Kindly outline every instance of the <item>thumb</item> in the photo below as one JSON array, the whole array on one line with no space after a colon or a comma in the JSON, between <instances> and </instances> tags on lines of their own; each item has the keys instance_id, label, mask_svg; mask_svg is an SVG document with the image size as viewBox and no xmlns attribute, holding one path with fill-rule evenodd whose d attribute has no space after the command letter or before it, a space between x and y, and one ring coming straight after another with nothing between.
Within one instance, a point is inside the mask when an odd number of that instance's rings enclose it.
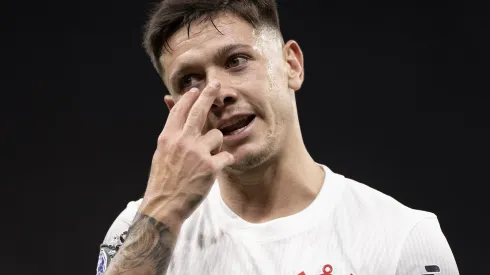
<instances>
[{"instance_id":1,"label":"thumb","mask_svg":"<svg viewBox=\"0 0 490 275\"><path fill-rule=\"evenodd\" d=\"M229 165L233 164L234 160L234 156L228 152L224 151L221 152L213 156L216 166L218 169L218 171L222 170L224 167Z\"/></svg>"}]
</instances>

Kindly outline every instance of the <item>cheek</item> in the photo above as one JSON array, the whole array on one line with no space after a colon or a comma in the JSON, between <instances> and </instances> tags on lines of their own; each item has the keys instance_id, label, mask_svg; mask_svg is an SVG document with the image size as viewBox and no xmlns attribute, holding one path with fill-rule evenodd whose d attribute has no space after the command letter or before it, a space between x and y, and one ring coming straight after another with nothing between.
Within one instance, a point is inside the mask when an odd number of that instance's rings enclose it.
<instances>
[{"instance_id":1,"label":"cheek","mask_svg":"<svg viewBox=\"0 0 490 275\"><path fill-rule=\"evenodd\" d=\"M245 84L248 83L250 79L250 75L248 74L244 74L235 76L230 75L227 77L231 80L229 81L232 86L237 86L239 87L243 85L247 85Z\"/></svg>"},{"instance_id":2,"label":"cheek","mask_svg":"<svg viewBox=\"0 0 490 275\"><path fill-rule=\"evenodd\" d=\"M247 81L243 83L242 88L244 92L245 99L255 110L260 117L265 118L271 114L267 115L270 111L270 105L273 98L270 91L270 84L268 76L266 72L256 69L252 71L254 72L247 75Z\"/></svg>"},{"instance_id":3,"label":"cheek","mask_svg":"<svg viewBox=\"0 0 490 275\"><path fill-rule=\"evenodd\" d=\"M272 76L272 80L270 92L268 94L268 99L275 114L275 124L285 124L290 123L293 119L293 113L295 108L294 103L294 93L289 89L287 75L286 77L282 74L283 72L282 67L276 67L275 72Z\"/></svg>"}]
</instances>

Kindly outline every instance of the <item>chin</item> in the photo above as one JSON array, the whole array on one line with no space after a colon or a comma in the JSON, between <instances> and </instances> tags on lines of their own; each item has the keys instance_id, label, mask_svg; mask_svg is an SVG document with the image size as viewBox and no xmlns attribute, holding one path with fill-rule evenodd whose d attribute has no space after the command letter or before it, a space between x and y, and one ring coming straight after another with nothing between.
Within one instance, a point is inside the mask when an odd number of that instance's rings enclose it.
<instances>
[{"instance_id":1,"label":"chin","mask_svg":"<svg viewBox=\"0 0 490 275\"><path fill-rule=\"evenodd\" d=\"M227 167L226 170L244 171L252 169L261 165L262 164L267 162L271 157L273 153L274 149L273 143L266 142L257 148L256 146L250 146L250 144L243 146L234 152L231 152L235 158L235 162Z\"/></svg>"},{"instance_id":2,"label":"chin","mask_svg":"<svg viewBox=\"0 0 490 275\"><path fill-rule=\"evenodd\" d=\"M266 160L261 156L259 155L246 155L248 156L238 157L235 158L235 162L227 167L231 170L245 171L251 169L252 169L258 166Z\"/></svg>"}]
</instances>

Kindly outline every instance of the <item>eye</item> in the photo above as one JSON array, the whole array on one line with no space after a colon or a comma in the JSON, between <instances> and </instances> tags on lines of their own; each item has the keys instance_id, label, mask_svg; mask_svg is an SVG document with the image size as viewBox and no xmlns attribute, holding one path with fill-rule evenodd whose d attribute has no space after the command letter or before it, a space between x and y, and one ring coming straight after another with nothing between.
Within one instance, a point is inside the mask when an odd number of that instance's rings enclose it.
<instances>
[{"instance_id":1,"label":"eye","mask_svg":"<svg viewBox=\"0 0 490 275\"><path fill-rule=\"evenodd\" d=\"M197 80L196 77L198 76L191 74L189 75L183 76L179 82L179 88L182 89L190 87L196 82L192 80Z\"/></svg>"},{"instance_id":2,"label":"eye","mask_svg":"<svg viewBox=\"0 0 490 275\"><path fill-rule=\"evenodd\" d=\"M234 55L236 56L232 56L228 61L226 65L226 68L233 68L241 66L246 63L249 59L247 56L239 55Z\"/></svg>"}]
</instances>

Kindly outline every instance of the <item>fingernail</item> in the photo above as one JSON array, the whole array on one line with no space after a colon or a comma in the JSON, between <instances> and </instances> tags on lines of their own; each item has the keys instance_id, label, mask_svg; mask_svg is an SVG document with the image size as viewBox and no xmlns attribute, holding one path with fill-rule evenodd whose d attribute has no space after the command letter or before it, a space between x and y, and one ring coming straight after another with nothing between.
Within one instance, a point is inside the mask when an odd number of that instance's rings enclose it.
<instances>
[{"instance_id":1,"label":"fingernail","mask_svg":"<svg viewBox=\"0 0 490 275\"><path fill-rule=\"evenodd\" d=\"M220 85L219 81L215 79L214 79L210 81L209 85L215 88L218 88Z\"/></svg>"},{"instance_id":2,"label":"fingernail","mask_svg":"<svg viewBox=\"0 0 490 275\"><path fill-rule=\"evenodd\" d=\"M199 91L198 88L194 87L195 88L191 88L189 91L189 92L196 93Z\"/></svg>"}]
</instances>

